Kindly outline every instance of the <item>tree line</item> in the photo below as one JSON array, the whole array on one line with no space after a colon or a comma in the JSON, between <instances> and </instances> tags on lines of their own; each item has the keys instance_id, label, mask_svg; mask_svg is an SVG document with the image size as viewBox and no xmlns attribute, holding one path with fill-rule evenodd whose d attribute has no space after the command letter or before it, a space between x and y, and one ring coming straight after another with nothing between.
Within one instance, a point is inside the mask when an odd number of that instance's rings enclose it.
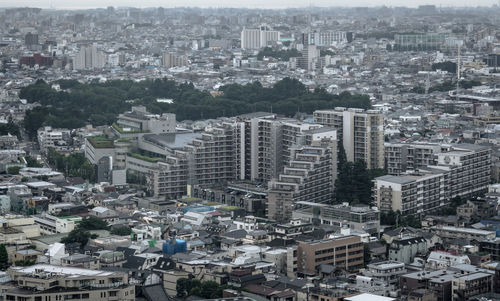
<instances>
[{"instance_id":1,"label":"tree line","mask_svg":"<svg viewBox=\"0 0 500 301\"><path fill-rule=\"evenodd\" d=\"M94 167L88 160L83 153L73 153L66 156L58 152L53 148L48 148L47 159L49 164L57 170L64 173L66 176L73 177L81 177L86 180L90 182L94 182L95 178L95 172Z\"/></svg>"},{"instance_id":2,"label":"tree line","mask_svg":"<svg viewBox=\"0 0 500 301\"><path fill-rule=\"evenodd\" d=\"M338 95L328 94L324 88L318 88L311 92L306 86L296 79L284 78L271 87L263 87L258 81L244 85L236 84L227 85L220 88L224 96L212 97L209 92L196 89L192 83L179 83L165 78L138 82L130 80L114 80L101 83L95 81L85 84L72 80L53 82L59 84L62 90L57 92L52 85L42 80L21 89L19 97L31 103L38 102L42 105L27 111L23 125L29 135L35 138L37 129L43 126L48 126L75 129L90 124L95 126L112 124L116 119L117 115L131 109L131 105L145 105L150 112L157 114L166 112L175 113L178 120L196 120L238 115L258 111L270 111L292 117L297 111L311 113L315 110L333 108L339 106L370 109L369 96L344 92ZM160 98L174 99L174 103L160 103L156 101Z\"/></svg>"}]
</instances>

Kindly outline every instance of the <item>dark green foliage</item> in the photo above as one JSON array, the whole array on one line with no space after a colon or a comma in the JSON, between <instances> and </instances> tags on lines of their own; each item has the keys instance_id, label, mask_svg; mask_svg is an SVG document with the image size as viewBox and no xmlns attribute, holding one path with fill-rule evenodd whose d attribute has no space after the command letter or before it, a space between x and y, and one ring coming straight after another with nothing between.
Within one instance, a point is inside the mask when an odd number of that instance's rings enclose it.
<instances>
[{"instance_id":1,"label":"dark green foliage","mask_svg":"<svg viewBox=\"0 0 500 301\"><path fill-rule=\"evenodd\" d=\"M81 246L79 247L81 248L86 245L91 236L90 232L78 227L68 233L68 236L64 237L61 239L61 243L68 244L73 243L77 243Z\"/></svg>"},{"instance_id":2,"label":"dark green foliage","mask_svg":"<svg viewBox=\"0 0 500 301\"><path fill-rule=\"evenodd\" d=\"M12 167L8 167L7 172L9 174L14 175L18 175L20 170L23 167L17 166L10 166Z\"/></svg>"},{"instance_id":3,"label":"dark green foliage","mask_svg":"<svg viewBox=\"0 0 500 301\"><path fill-rule=\"evenodd\" d=\"M446 216L451 215L456 215L457 211L456 212L457 208L458 207L465 204L466 202L467 201L462 199L458 196L454 198L453 198L448 206L447 206L436 212L436 215Z\"/></svg>"},{"instance_id":4,"label":"dark green foliage","mask_svg":"<svg viewBox=\"0 0 500 301\"><path fill-rule=\"evenodd\" d=\"M15 261L15 265L18 266L31 266L35 264L36 262L36 260L31 260L27 259L25 260L21 260Z\"/></svg>"},{"instance_id":5,"label":"dark green foliage","mask_svg":"<svg viewBox=\"0 0 500 301\"><path fill-rule=\"evenodd\" d=\"M5 245L4 244L0 244L0 270L5 271L9 266L8 260L9 262L7 250Z\"/></svg>"},{"instance_id":6,"label":"dark green foliage","mask_svg":"<svg viewBox=\"0 0 500 301\"><path fill-rule=\"evenodd\" d=\"M181 278L177 280L176 287L177 297L181 298L185 298L189 296L194 296L201 297L204 299L212 299L221 298L223 290L228 287L225 285L220 286L217 282L211 281L206 281L202 282L197 279L193 279Z\"/></svg>"},{"instance_id":7,"label":"dark green foliage","mask_svg":"<svg viewBox=\"0 0 500 301\"><path fill-rule=\"evenodd\" d=\"M91 216L89 217L84 219L78 224L78 228L80 228L86 230L106 230L109 228L107 222L100 219L96 217Z\"/></svg>"},{"instance_id":8,"label":"dark green foliage","mask_svg":"<svg viewBox=\"0 0 500 301\"><path fill-rule=\"evenodd\" d=\"M453 62L449 61L445 61L447 62L436 63L432 64L432 70L435 71L439 69L451 73L456 73L457 68L457 64Z\"/></svg>"},{"instance_id":9,"label":"dark green foliage","mask_svg":"<svg viewBox=\"0 0 500 301\"><path fill-rule=\"evenodd\" d=\"M386 213L385 212L381 212L380 217L380 221L382 225L396 225L396 224L398 220L398 214L392 210Z\"/></svg>"},{"instance_id":10,"label":"dark green foliage","mask_svg":"<svg viewBox=\"0 0 500 301\"><path fill-rule=\"evenodd\" d=\"M129 235L132 233L132 229L130 227L126 226L123 226L121 227L112 228L110 232L110 233L114 235L124 236Z\"/></svg>"},{"instance_id":11,"label":"dark green foliage","mask_svg":"<svg viewBox=\"0 0 500 301\"><path fill-rule=\"evenodd\" d=\"M328 55L332 56L336 54L332 51L327 49L328 50L320 50L320 56L322 57Z\"/></svg>"},{"instance_id":12,"label":"dark green foliage","mask_svg":"<svg viewBox=\"0 0 500 301\"><path fill-rule=\"evenodd\" d=\"M32 167L39 168L44 166L35 159L29 156L27 156L28 157L25 157L26 162L27 160L27 167Z\"/></svg>"},{"instance_id":13,"label":"dark green foliage","mask_svg":"<svg viewBox=\"0 0 500 301\"><path fill-rule=\"evenodd\" d=\"M365 243L364 246L364 263L365 265L369 263L371 260L370 250L369 245Z\"/></svg>"},{"instance_id":14,"label":"dark green foliage","mask_svg":"<svg viewBox=\"0 0 500 301\"><path fill-rule=\"evenodd\" d=\"M4 124L0 124L0 135L5 135L9 134L14 136L18 136L19 138L20 134L19 128L11 119L9 122Z\"/></svg>"},{"instance_id":15,"label":"dark green foliage","mask_svg":"<svg viewBox=\"0 0 500 301\"><path fill-rule=\"evenodd\" d=\"M432 86L429 89L429 93L431 93L437 91L442 92L446 92L456 90L456 81L454 82L450 81L446 81L446 82ZM481 85L481 82L474 80L466 81L468 80L462 80L459 84L460 88L465 89L469 89L475 86L477 86ZM423 94L425 93L425 89L422 87L418 86L413 88L410 92L414 93Z\"/></svg>"},{"instance_id":16,"label":"dark green foliage","mask_svg":"<svg viewBox=\"0 0 500 301\"><path fill-rule=\"evenodd\" d=\"M75 227L76 228L67 234L69 235L60 240L61 242L66 244L71 243L79 243L81 249L87 244L89 239L94 239L98 237L98 235L89 233L89 230L107 230L108 226L107 222L95 217L89 217L83 220Z\"/></svg>"},{"instance_id":17,"label":"dark green foliage","mask_svg":"<svg viewBox=\"0 0 500 301\"><path fill-rule=\"evenodd\" d=\"M266 47L258 53L257 58L257 59L261 61L265 57L272 57L278 59L282 61L288 61L292 57L300 57L302 56L300 52L298 52L295 48L287 50L274 50L270 47Z\"/></svg>"},{"instance_id":18,"label":"dark green foliage","mask_svg":"<svg viewBox=\"0 0 500 301\"><path fill-rule=\"evenodd\" d=\"M372 180L376 177L387 174L385 171L380 169L368 170L365 162L361 160L354 162L348 162L346 156L342 143L339 143L338 162L338 174L335 186L336 190L335 193L337 202L348 202L352 204L371 204L371 196Z\"/></svg>"},{"instance_id":19,"label":"dark green foliage","mask_svg":"<svg viewBox=\"0 0 500 301\"><path fill-rule=\"evenodd\" d=\"M391 211L385 213L383 212L382 211L380 220L382 225L393 225L396 227L405 227L407 226L415 228L421 228L421 222L419 218L415 216L410 214L410 215L403 217L399 211L395 212L391 210Z\"/></svg>"},{"instance_id":20,"label":"dark green foliage","mask_svg":"<svg viewBox=\"0 0 500 301\"><path fill-rule=\"evenodd\" d=\"M94 166L86 159L84 154L80 153L73 153L67 156L63 155L59 153L53 148L49 148L47 156L48 163L53 167L59 171L65 173L66 176L73 177L80 177L93 183L94 179Z\"/></svg>"},{"instance_id":21,"label":"dark green foliage","mask_svg":"<svg viewBox=\"0 0 500 301\"><path fill-rule=\"evenodd\" d=\"M346 92L339 95L328 94L324 89L317 89L312 93L297 79L286 78L269 88L265 88L258 82L242 85L234 84L221 87L225 95L213 98L207 91L197 90L192 83L177 84L174 80L160 79L137 82L126 80L117 80L104 83L93 82L88 84L66 83L65 86L71 86L71 92L63 91L57 92L48 84L41 80L32 85L22 88L19 97L27 99L29 103L38 102L43 105L26 112L24 126L27 132L31 137L35 137L37 129L45 125L67 128L77 128L89 123L96 125L111 125L119 114L129 110L132 104L129 100L133 100L133 105L144 105L151 112L156 114L166 112L176 113L178 120L192 120L230 116L258 111L271 111L292 117L298 110L302 112L311 113L315 110L333 108L339 106L367 109L371 107L369 97L365 95L351 94ZM157 103L156 98L169 98L174 100L174 104L162 103Z\"/></svg>"}]
</instances>

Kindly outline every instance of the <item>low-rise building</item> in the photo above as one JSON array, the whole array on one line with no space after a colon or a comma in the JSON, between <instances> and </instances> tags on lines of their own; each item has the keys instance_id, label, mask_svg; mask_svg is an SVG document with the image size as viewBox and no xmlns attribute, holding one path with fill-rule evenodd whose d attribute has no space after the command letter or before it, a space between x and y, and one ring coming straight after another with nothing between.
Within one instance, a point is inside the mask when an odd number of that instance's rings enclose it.
<instances>
[{"instance_id":1,"label":"low-rise building","mask_svg":"<svg viewBox=\"0 0 500 301\"><path fill-rule=\"evenodd\" d=\"M338 269L349 271L357 271L362 268L364 264L363 259L363 244L359 236L340 236L342 237L313 241L300 241L297 250L297 273L304 275L319 275L319 267L322 265L333 265Z\"/></svg>"},{"instance_id":2,"label":"low-rise building","mask_svg":"<svg viewBox=\"0 0 500 301\"><path fill-rule=\"evenodd\" d=\"M10 267L6 274L12 279L13 287L4 288L3 294L6 300L62 300L77 299L86 300L135 300L135 286L128 283L128 275L125 273L78 268L57 266L44 264L39 264L27 267Z\"/></svg>"}]
</instances>

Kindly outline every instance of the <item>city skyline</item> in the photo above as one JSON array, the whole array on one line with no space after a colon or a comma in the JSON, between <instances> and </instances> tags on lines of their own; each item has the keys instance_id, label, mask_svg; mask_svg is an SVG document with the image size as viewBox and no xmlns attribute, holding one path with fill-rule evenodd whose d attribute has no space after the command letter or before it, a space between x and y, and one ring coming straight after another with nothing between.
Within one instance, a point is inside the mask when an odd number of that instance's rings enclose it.
<instances>
[{"instance_id":1,"label":"city skyline","mask_svg":"<svg viewBox=\"0 0 500 301\"><path fill-rule=\"evenodd\" d=\"M420 5L432 5L450 7L464 7L491 6L499 3L494 0L480 0L472 2L465 0L459 0L455 1L447 0L435 1L419 0L415 1L379 0L374 1L362 0L355 0L347 2L343 1L311 0L312 1L298 0L288 1L284 0L266 1L260 0L236 3L228 0L212 0L208 1L194 0L188 2L177 0L168 1L152 0L143 1L138 6L136 1L126 0L85 1L84 5L79 1L49 0L40 1L28 0L20 0L14 2L10 0L0 0L0 7L23 7L27 6L32 7L60 9L83 9L104 8L108 6L121 7L136 7L140 8L157 7L161 6L166 8L179 7L198 7L202 8L217 7L240 8L254 8L275 9L294 8L311 6L326 7L349 7L364 6L373 7L380 6L399 7L403 6L412 7L417 7Z\"/></svg>"}]
</instances>

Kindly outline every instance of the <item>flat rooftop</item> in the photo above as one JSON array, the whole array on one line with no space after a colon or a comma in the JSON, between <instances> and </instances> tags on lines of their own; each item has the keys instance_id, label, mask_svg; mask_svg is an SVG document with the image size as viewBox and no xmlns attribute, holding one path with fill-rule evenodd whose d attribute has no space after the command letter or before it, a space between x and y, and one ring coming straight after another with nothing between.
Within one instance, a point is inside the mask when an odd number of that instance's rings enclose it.
<instances>
[{"instance_id":1,"label":"flat rooftop","mask_svg":"<svg viewBox=\"0 0 500 301\"><path fill-rule=\"evenodd\" d=\"M171 149L180 149L193 141L194 139L201 138L203 134L201 133L187 132L189 133L178 133L156 134L150 134L144 135L144 140L167 147Z\"/></svg>"},{"instance_id":2,"label":"flat rooftop","mask_svg":"<svg viewBox=\"0 0 500 301\"><path fill-rule=\"evenodd\" d=\"M17 272L27 274L33 274L37 272L40 272L60 274L71 276L89 276L93 277L100 276L109 276L114 274L114 272L105 271L97 270L92 270L81 268L70 267L66 267L44 264L38 264L33 266L25 267L10 267Z\"/></svg>"}]
</instances>

